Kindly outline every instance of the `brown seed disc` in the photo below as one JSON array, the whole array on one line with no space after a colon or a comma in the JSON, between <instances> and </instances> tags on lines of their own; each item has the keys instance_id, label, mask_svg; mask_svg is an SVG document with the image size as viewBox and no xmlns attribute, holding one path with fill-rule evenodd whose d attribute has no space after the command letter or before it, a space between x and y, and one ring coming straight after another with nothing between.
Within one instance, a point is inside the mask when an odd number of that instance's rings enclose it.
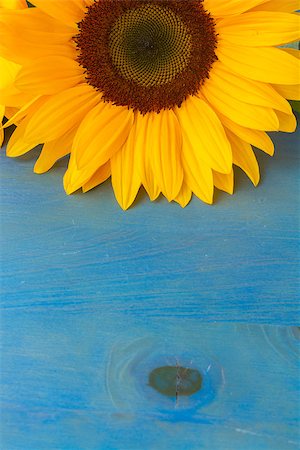
<instances>
[{"instance_id":1,"label":"brown seed disc","mask_svg":"<svg viewBox=\"0 0 300 450\"><path fill-rule=\"evenodd\" d=\"M209 77L209 72L213 63L216 59L215 50L217 41L213 19L203 8L201 0L99 0L89 7L84 19L79 23L79 33L75 38L78 51L78 63L86 69L86 81L103 94L104 100L120 106L127 106L144 114L151 111L158 112L163 109L169 109L180 105L188 96L196 93L205 79Z\"/></svg>"}]
</instances>

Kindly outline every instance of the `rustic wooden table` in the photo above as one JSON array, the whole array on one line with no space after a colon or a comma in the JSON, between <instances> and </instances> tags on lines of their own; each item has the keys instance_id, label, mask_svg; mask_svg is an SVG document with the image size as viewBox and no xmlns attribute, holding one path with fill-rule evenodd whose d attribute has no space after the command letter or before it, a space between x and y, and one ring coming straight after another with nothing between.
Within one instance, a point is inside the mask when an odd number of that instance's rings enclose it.
<instances>
[{"instance_id":1,"label":"rustic wooden table","mask_svg":"<svg viewBox=\"0 0 300 450\"><path fill-rule=\"evenodd\" d=\"M237 169L235 196L217 192L215 206L208 206L195 199L185 210L163 199L151 204L142 192L134 207L124 213L114 200L109 182L87 194L65 195L62 188L63 162L45 176L33 175L34 153L13 161L1 155L2 192L1 247L2 252L1 343L1 450L179 449L244 450L297 448L298 444L300 331L299 327L299 246L297 242L299 227L299 133L292 135L275 135L276 156L272 159L259 153L263 181L256 190ZM199 371L202 377L202 388L191 396L166 397L149 386L148 377L153 369L167 365L188 367Z\"/></svg>"}]
</instances>

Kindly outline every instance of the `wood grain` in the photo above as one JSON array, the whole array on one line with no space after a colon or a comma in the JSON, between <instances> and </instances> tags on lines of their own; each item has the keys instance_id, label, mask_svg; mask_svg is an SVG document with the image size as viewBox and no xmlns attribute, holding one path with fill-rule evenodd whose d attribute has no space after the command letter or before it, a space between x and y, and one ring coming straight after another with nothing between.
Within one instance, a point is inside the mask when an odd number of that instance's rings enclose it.
<instances>
[{"instance_id":1,"label":"wood grain","mask_svg":"<svg viewBox=\"0 0 300 450\"><path fill-rule=\"evenodd\" d=\"M123 213L115 202L109 182L87 194L64 195L62 185L65 162L60 162L51 173L40 176L32 174L35 152L13 161L1 154L1 291L1 419L0 446L2 450L99 449L273 449L283 450L298 447L299 330L295 326L299 321L299 183L299 133L292 135L275 135L276 156L272 159L259 153L262 175L262 183L255 189L241 172L236 172L236 192L233 197L217 192L215 206L208 206L195 199L185 210L162 199L151 204L142 191L132 210ZM147 385L147 375L155 366L177 362L202 370L204 382L203 390L179 406L161 397Z\"/></svg>"},{"instance_id":2,"label":"wood grain","mask_svg":"<svg viewBox=\"0 0 300 450\"><path fill-rule=\"evenodd\" d=\"M100 308L75 314L67 310L55 310L48 307L43 310L29 310L6 311L2 316L3 326L2 372L1 379L2 415L1 448L9 450L20 449L194 449L268 449L277 450L298 448L298 430L299 330L288 327L219 323L215 324L203 324L199 319L166 317L149 318L123 314L116 315L103 312ZM179 398L178 403L159 394L148 385L148 375L155 367L177 363L200 370L203 377L203 388L188 399Z\"/></svg>"},{"instance_id":3,"label":"wood grain","mask_svg":"<svg viewBox=\"0 0 300 450\"><path fill-rule=\"evenodd\" d=\"M275 137L277 155L272 159L260 153L262 181L258 188L254 188L245 176L237 171L235 196L217 192L215 206L205 205L195 198L186 209L162 199L151 204L142 192L132 210L123 212L116 203L109 182L87 194L64 195L61 181L65 163L45 175L34 175L31 171L35 155L10 160L2 154L1 170L2 174L1 206L3 211L1 222L1 247L3 254L3 308L37 308L49 306L56 309L91 310L100 306L104 311L122 312L149 316L195 316L208 321L234 321L294 324L298 319L298 282L299 172L297 154L298 133L294 135L279 135Z\"/></svg>"}]
</instances>

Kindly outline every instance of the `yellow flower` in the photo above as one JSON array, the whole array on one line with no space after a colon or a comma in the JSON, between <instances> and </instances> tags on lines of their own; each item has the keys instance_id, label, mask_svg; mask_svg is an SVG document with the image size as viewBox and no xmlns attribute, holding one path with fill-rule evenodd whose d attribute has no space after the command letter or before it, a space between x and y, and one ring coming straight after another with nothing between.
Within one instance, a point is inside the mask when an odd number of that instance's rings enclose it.
<instances>
[{"instance_id":1,"label":"yellow flower","mask_svg":"<svg viewBox=\"0 0 300 450\"><path fill-rule=\"evenodd\" d=\"M0 89L2 93L5 88L10 85L11 85L14 80L14 74L16 73L15 69L16 65L12 62L11 62L1 57L0 58L1 75L0 78ZM0 8L17 9L27 8L26 0L0 0ZM13 115L13 112L15 112L15 108L5 108L5 104L0 104L0 147L2 144L4 139L4 135L2 123L4 116L9 117L7 116ZM4 99L2 94L2 99ZM18 66L19 68L22 66Z\"/></svg>"},{"instance_id":2,"label":"yellow flower","mask_svg":"<svg viewBox=\"0 0 300 450\"><path fill-rule=\"evenodd\" d=\"M111 177L113 189L120 206L126 210L133 202L142 184L152 201L162 193L169 201L174 200L184 207L190 200L192 193L207 203L212 203L214 186L229 193L233 192L233 164L241 167L256 186L259 180L259 169L252 145L271 155L275 149L267 131L295 131L296 121L287 99L300 100L298 51L277 47L300 39L299 16L293 12L300 8L298 0L92 0L32 0L33 8L25 8L22 0L14 2L17 9L7 9L10 0L0 0L0 65L3 69L8 59L13 68L9 84L0 86L0 103L17 111L5 125L18 124L7 146L7 156L18 156L43 143L43 148L34 169L37 174L49 170L58 159L70 153L70 159L64 179L65 190L69 194L80 188L85 192Z\"/></svg>"}]
</instances>

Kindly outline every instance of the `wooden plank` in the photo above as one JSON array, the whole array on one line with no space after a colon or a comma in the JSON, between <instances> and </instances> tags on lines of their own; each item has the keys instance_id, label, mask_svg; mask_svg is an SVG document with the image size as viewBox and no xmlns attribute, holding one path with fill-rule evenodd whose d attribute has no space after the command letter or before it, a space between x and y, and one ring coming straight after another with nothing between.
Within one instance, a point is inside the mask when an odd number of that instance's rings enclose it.
<instances>
[{"instance_id":1,"label":"wooden plank","mask_svg":"<svg viewBox=\"0 0 300 450\"><path fill-rule=\"evenodd\" d=\"M39 311L35 307L6 311L2 317L2 365L1 385L2 413L2 448L6 450L45 449L190 449L268 449L277 450L298 448L298 429L299 341L300 333L298 328L224 323L204 324L197 319L172 317L158 318L136 317L119 312L118 316L100 309L92 311L73 311L46 307ZM189 397L167 398L148 385L148 375L155 367L178 364L200 370L203 379L202 390Z\"/></svg>"},{"instance_id":2,"label":"wooden plank","mask_svg":"<svg viewBox=\"0 0 300 450\"><path fill-rule=\"evenodd\" d=\"M64 195L61 178L65 169L65 162L61 162L54 170L42 176L34 175L31 171L35 157L31 154L13 161L1 154L2 190L1 194L2 218L1 247L4 257L2 265L3 277L3 308L49 307L74 311L100 309L107 311L151 317L161 316L198 317L207 321L236 321L287 324L294 324L299 318L298 297L299 245L298 241L299 217L299 195L298 133L293 135L275 135L276 156L272 159L260 153L259 157L262 170L262 182L256 190L237 169L235 196L217 192L215 206L207 206L195 198L185 210L163 199L151 204L142 191L132 210L123 212L116 203L109 182L87 194Z\"/></svg>"},{"instance_id":3,"label":"wooden plank","mask_svg":"<svg viewBox=\"0 0 300 450\"><path fill-rule=\"evenodd\" d=\"M65 166L63 161L50 173L40 177L31 173L34 154L13 160L1 156L2 191L1 248L3 256L1 266L1 369L0 388L1 412L0 448L5 450L176 449L280 450L298 447L299 330L295 326L299 317L298 250L299 202L298 134L294 135L279 135L275 137L277 152L273 159L260 155L263 182L256 190L238 170L236 179L237 191L233 197L217 193L215 206L206 206L195 198L185 210L162 199L152 205L142 192L134 208L124 213L114 201L109 183L85 195L64 196L61 181ZM147 385L150 370L166 364L195 368L203 375L203 386L199 392L188 398L167 399Z\"/></svg>"}]
</instances>

